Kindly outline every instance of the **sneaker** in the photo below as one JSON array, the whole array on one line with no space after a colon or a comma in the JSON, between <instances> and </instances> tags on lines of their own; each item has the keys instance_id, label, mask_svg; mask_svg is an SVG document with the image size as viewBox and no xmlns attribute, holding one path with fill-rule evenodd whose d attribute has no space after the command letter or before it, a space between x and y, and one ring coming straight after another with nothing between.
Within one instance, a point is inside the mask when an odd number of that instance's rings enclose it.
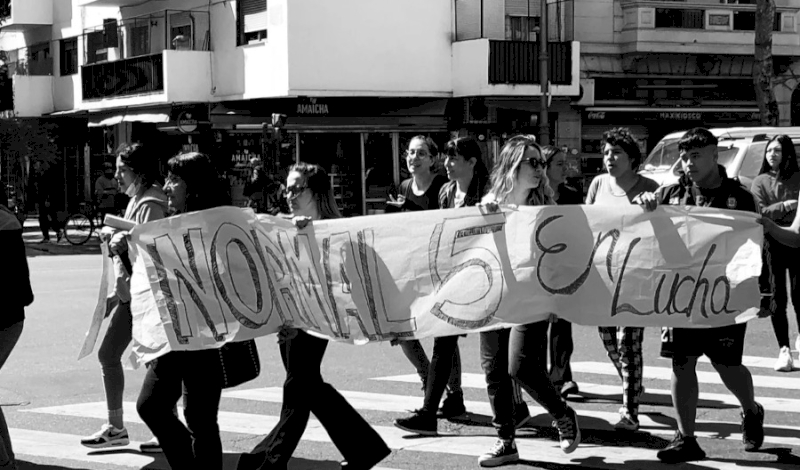
<instances>
[{"instance_id":1,"label":"sneaker","mask_svg":"<svg viewBox=\"0 0 800 470\"><path fill-rule=\"evenodd\" d=\"M793 359L791 351L788 347L782 347L779 354L778 358L774 366L774 370L782 372L791 372L793 369Z\"/></svg>"},{"instance_id":2,"label":"sneaker","mask_svg":"<svg viewBox=\"0 0 800 470\"><path fill-rule=\"evenodd\" d=\"M756 413L750 412L742 412L742 440L744 445L745 451L750 452L758 450L764 442L764 430L763 426L764 420L764 409L760 404L756 403L758 410Z\"/></svg>"},{"instance_id":3,"label":"sneaker","mask_svg":"<svg viewBox=\"0 0 800 470\"><path fill-rule=\"evenodd\" d=\"M566 399L570 395L574 395L579 393L579 388L577 383L573 381L566 381L562 386L560 392L561 396Z\"/></svg>"},{"instance_id":4,"label":"sneaker","mask_svg":"<svg viewBox=\"0 0 800 470\"><path fill-rule=\"evenodd\" d=\"M161 445L156 437L154 437L149 440L140 444L139 449L140 447L140 452L145 453L161 453L162 451Z\"/></svg>"},{"instance_id":5,"label":"sneaker","mask_svg":"<svg viewBox=\"0 0 800 470\"><path fill-rule=\"evenodd\" d=\"M437 436L437 422L435 414L431 414L425 413L421 410L415 410L410 417L396 419L393 424L398 428L408 432L424 436Z\"/></svg>"},{"instance_id":6,"label":"sneaker","mask_svg":"<svg viewBox=\"0 0 800 470\"><path fill-rule=\"evenodd\" d=\"M519 460L519 454L513 439L508 440L498 439L494 446L488 451L480 456L479 455L478 462L481 467L494 467Z\"/></svg>"},{"instance_id":7,"label":"sneaker","mask_svg":"<svg viewBox=\"0 0 800 470\"><path fill-rule=\"evenodd\" d=\"M562 418L554 420L552 425L558 429L559 434L560 446L563 451L568 454L573 452L577 447L581 440L581 435L577 417L577 415L573 409L567 406L567 414Z\"/></svg>"},{"instance_id":8,"label":"sneaker","mask_svg":"<svg viewBox=\"0 0 800 470\"><path fill-rule=\"evenodd\" d=\"M621 414L621 418L614 426L615 429L621 431L636 432L639 428L639 422L630 415L626 413L625 414Z\"/></svg>"},{"instance_id":9,"label":"sneaker","mask_svg":"<svg viewBox=\"0 0 800 470\"><path fill-rule=\"evenodd\" d=\"M515 411L514 416L514 425L515 429L519 429L526 425L532 418L529 410L527 406L516 408L523 411Z\"/></svg>"},{"instance_id":10,"label":"sneaker","mask_svg":"<svg viewBox=\"0 0 800 470\"><path fill-rule=\"evenodd\" d=\"M467 412L464 404L463 393L460 392L456 393L455 392L447 395L437 413L437 417L446 419L455 418L463 415Z\"/></svg>"},{"instance_id":11,"label":"sneaker","mask_svg":"<svg viewBox=\"0 0 800 470\"><path fill-rule=\"evenodd\" d=\"M657 453L657 458L664 463L674 464L702 460L706 458L705 452L701 449L694 436L690 437L684 436L677 430L675 436L668 446Z\"/></svg>"},{"instance_id":12,"label":"sneaker","mask_svg":"<svg viewBox=\"0 0 800 470\"><path fill-rule=\"evenodd\" d=\"M798 335L795 342L795 350L799 352L800 352L800 334L798 334Z\"/></svg>"},{"instance_id":13,"label":"sneaker","mask_svg":"<svg viewBox=\"0 0 800 470\"><path fill-rule=\"evenodd\" d=\"M105 424L97 433L87 438L81 439L81 444L84 446L95 449L130 445L129 436L127 431L125 428L119 429L110 424Z\"/></svg>"}]
</instances>

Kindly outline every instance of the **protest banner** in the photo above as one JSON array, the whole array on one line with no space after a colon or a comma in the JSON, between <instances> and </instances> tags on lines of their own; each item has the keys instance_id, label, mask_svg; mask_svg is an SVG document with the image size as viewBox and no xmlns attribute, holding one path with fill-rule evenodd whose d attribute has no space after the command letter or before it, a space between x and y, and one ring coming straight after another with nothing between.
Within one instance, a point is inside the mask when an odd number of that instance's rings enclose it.
<instances>
[{"instance_id":1,"label":"protest banner","mask_svg":"<svg viewBox=\"0 0 800 470\"><path fill-rule=\"evenodd\" d=\"M581 325L710 327L742 322L754 316L760 300L757 279L761 269L762 228L749 213L702 208L661 207L650 213L639 207L549 206L506 209L498 213L484 214L479 207L318 221L299 231L289 220L255 214L247 209L219 208L139 225L131 232L132 282L135 351L143 363L171 350L195 350L274 333L283 325L294 326L334 340L361 343L384 340L461 334L547 319L552 313Z\"/></svg>"}]
</instances>

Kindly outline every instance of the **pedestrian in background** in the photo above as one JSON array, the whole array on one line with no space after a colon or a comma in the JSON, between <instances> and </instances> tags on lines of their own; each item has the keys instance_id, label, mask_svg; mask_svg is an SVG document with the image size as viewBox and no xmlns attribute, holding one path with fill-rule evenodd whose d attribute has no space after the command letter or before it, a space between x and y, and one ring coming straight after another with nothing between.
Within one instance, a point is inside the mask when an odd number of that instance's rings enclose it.
<instances>
[{"instance_id":1,"label":"pedestrian in background","mask_svg":"<svg viewBox=\"0 0 800 470\"><path fill-rule=\"evenodd\" d=\"M107 162L103 164L103 173L95 182L95 202L97 213L100 218L100 223L103 223L106 214L111 214L116 215L116 202L119 191L119 184L114 177L115 172L113 164Z\"/></svg>"},{"instance_id":2,"label":"pedestrian in background","mask_svg":"<svg viewBox=\"0 0 800 470\"><path fill-rule=\"evenodd\" d=\"M130 287L131 267L128 255L127 232L105 227L101 232L100 237L108 242L110 251L114 259L115 280L114 293L116 304L98 352L98 358L101 365L108 412L108 422L95 434L81 440L82 445L95 449L129 444L129 436L123 420L123 396L125 381L121 358L132 339L132 323ZM123 193L130 197L124 218L137 224L164 218L167 212L167 199L159 183L160 173L158 162L143 144L137 144L121 146L116 161L116 178ZM151 452L161 450L156 441L150 441L142 450Z\"/></svg>"},{"instance_id":3,"label":"pedestrian in background","mask_svg":"<svg viewBox=\"0 0 800 470\"><path fill-rule=\"evenodd\" d=\"M171 469L197 469L222 470L222 447L217 417L223 382L223 374L219 351L215 349L203 349L195 351L171 351L147 364L147 371L137 403L137 411L144 422L152 431L160 444ZM169 173L163 190L167 197L170 214L175 215L231 204L219 177L209 157L201 153L191 152L172 157L167 164ZM174 408L183 394L185 425L178 418Z\"/></svg>"},{"instance_id":4,"label":"pedestrian in background","mask_svg":"<svg viewBox=\"0 0 800 470\"><path fill-rule=\"evenodd\" d=\"M39 226L42 236L42 240L38 243L48 243L50 240L50 230L56 232L57 242L60 242L62 236L61 225L59 222L56 202L58 199L55 195L58 190L55 186L52 173L48 171L46 164L36 160L33 165L32 180L30 187L33 193L31 199L35 201L37 205Z\"/></svg>"},{"instance_id":5,"label":"pedestrian in background","mask_svg":"<svg viewBox=\"0 0 800 470\"><path fill-rule=\"evenodd\" d=\"M571 323L554 315L551 320L548 335L549 355L550 359L549 378L564 399L571 394L576 394L580 391L577 383L573 379L570 362L574 349ZM546 172L550 187L553 191L553 200L559 205L578 205L583 203L583 196L580 192L565 184L566 178L566 155L556 146L548 145L542 147L542 154L546 163ZM547 357L542 357L546 367Z\"/></svg>"},{"instance_id":6,"label":"pedestrian in background","mask_svg":"<svg viewBox=\"0 0 800 470\"><path fill-rule=\"evenodd\" d=\"M767 145L760 173L752 182L752 193L763 217L767 217L780 226L790 226L796 216L800 191L800 175L795 148L791 138L786 135L779 135L772 138ZM777 371L789 372L795 368L790 346L789 325L787 315L788 299L790 294L799 326L800 324L800 286L797 281L800 276L800 250L777 243L768 233L765 243L766 256L771 258L768 264L772 266L771 274L774 278L773 306L771 320L779 348L779 356L773 368ZM800 351L800 331L795 342L795 349ZM787 271L789 276L790 292L787 294Z\"/></svg>"},{"instance_id":7,"label":"pedestrian in background","mask_svg":"<svg viewBox=\"0 0 800 470\"><path fill-rule=\"evenodd\" d=\"M24 309L32 303L34 298L31 286L28 264L22 234L22 227L13 212L0 201L0 260L2 260L2 269L0 269L0 297L2 301L0 308L0 370L2 368L20 338L23 328L25 313ZM17 468L7 423L0 406L0 468L13 470Z\"/></svg>"},{"instance_id":8,"label":"pedestrian in background","mask_svg":"<svg viewBox=\"0 0 800 470\"><path fill-rule=\"evenodd\" d=\"M560 447L564 453L572 453L582 441L577 415L565 402L549 378L544 360L547 355L547 334L550 320L542 320L537 322L503 329L489 343L481 336L481 358L487 378L487 387L494 412L498 439L495 445L477 460L482 467L494 467L519 460L519 455L515 442L515 428L513 420L513 398L510 383L505 379L509 376L524 389L554 418L553 425L559 432ZM498 211L500 204L519 206L538 206L555 204L547 176L546 163L541 148L535 143L535 138L521 135L510 138L503 147L490 177L490 188L481 203L491 211Z\"/></svg>"},{"instance_id":9,"label":"pedestrian in background","mask_svg":"<svg viewBox=\"0 0 800 470\"><path fill-rule=\"evenodd\" d=\"M626 128L616 128L603 133L603 162L607 173L598 176L593 179L587 192L586 203L607 206L629 205L637 202L642 194L655 191L658 187L658 183L636 173L642 157L635 135ZM640 397L644 393L643 382L643 360L642 347L644 328L634 327L599 327L598 331L609 358L614 365L622 382L623 394L623 407L619 410L620 420L614 425L615 429L627 431L636 431L639 427L638 414Z\"/></svg>"}]
</instances>

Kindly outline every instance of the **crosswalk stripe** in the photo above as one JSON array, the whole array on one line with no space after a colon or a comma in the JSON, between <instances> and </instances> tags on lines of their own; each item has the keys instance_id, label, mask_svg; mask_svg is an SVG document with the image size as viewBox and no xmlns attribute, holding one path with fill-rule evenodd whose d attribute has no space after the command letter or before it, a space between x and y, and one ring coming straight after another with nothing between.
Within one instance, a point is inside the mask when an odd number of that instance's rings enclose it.
<instances>
[{"instance_id":1,"label":"crosswalk stripe","mask_svg":"<svg viewBox=\"0 0 800 470\"><path fill-rule=\"evenodd\" d=\"M353 391L343 391L339 391L350 403L356 409L363 410L405 413L420 406L422 397ZM282 403L282 388L278 387L263 388L225 392L224 397L275 403ZM591 422L593 426L586 429L612 430L614 423L619 420L619 413L588 410L577 410L578 415L595 418ZM642 431L663 435L672 435L675 428L666 423L654 420L642 413L639 418ZM465 400L465 406L469 412L488 416L492 416L492 411L488 402ZM546 426L553 420L542 407L528 404L532 415L537 417L533 422ZM769 425L767 425L767 442L778 444L795 446L800 445L800 438L787 438L776 436L769 436ZM699 429L708 424L727 425L738 428L739 423L728 423L717 421L705 421L699 420L698 425ZM719 438L718 433L706 431L695 433L700 437ZM727 439L741 441L741 434L723 437ZM780 429L800 431L800 427L793 427L781 426Z\"/></svg>"},{"instance_id":2,"label":"crosswalk stripe","mask_svg":"<svg viewBox=\"0 0 800 470\"><path fill-rule=\"evenodd\" d=\"M800 400L796 399L769 397L761 396L756 392L756 399L768 411L800 413ZM723 405L739 407L739 402L732 394L700 392L699 408L712 407ZM621 385L604 385L579 382L581 394L594 394L609 397L621 396ZM670 390L647 387L645 395L641 400L642 405L664 405L671 406L671 395ZM485 375L474 373L462 373L462 387L469 388L486 389ZM372 378L375 380L419 384L419 376L415 374L401 375Z\"/></svg>"},{"instance_id":3,"label":"crosswalk stripe","mask_svg":"<svg viewBox=\"0 0 800 470\"><path fill-rule=\"evenodd\" d=\"M22 457L34 457L74 461L80 462L111 465L119 467L158 469L168 469L169 465L161 453L145 454L129 451L137 448L142 443L131 441L130 446L93 451L77 444L82 436L23 429L10 428L14 451L18 459ZM223 461L225 469L235 470L238 457L230 458L226 457ZM385 467L374 467L374 470L397 470Z\"/></svg>"},{"instance_id":4,"label":"crosswalk stripe","mask_svg":"<svg viewBox=\"0 0 800 470\"><path fill-rule=\"evenodd\" d=\"M629 461L635 460L653 462L647 468L675 468L671 466L665 466L658 463L654 450L634 447L599 446L588 444L580 446L574 453L567 455L560 450L557 442L551 440L519 438L516 443L522 458L533 458L537 461L549 462L561 464L575 464L591 459L593 468L617 468ZM477 457L490 448L496 441L496 437L476 435L445 435L430 438L422 437L408 438L408 433L397 428L385 426L373 426L391 449L409 451L459 455ZM219 422L221 431L238 433L264 435L278 422L278 417L274 416L223 411L219 413ZM104 402L97 402L24 410L28 412L45 413L63 416L75 416L102 419L107 419L107 413ZM330 439L322 425L317 420L311 419L308 424L302 440L329 443ZM696 467L723 470L741 470L740 463L723 462L711 460L696 463ZM123 406L127 422L142 422L135 412L135 402L125 402ZM740 439L734 433L729 438ZM17 438L12 431L12 441ZM783 443L783 438L775 442ZM716 433L711 437L719 438ZM698 433L698 437L706 437Z\"/></svg>"},{"instance_id":5,"label":"crosswalk stripe","mask_svg":"<svg viewBox=\"0 0 800 470\"><path fill-rule=\"evenodd\" d=\"M266 415L220 411L218 417L221 431L257 435L266 434L277 423L278 417ZM404 412L414 406L408 406L410 403L420 404L422 399L401 395L373 394L365 392L353 392L341 391L355 408L363 410L386 411L387 402L392 402L391 408ZM101 419L107 419L106 403L96 402L23 410L27 412ZM704 431L703 427L728 426L738 430L740 423L698 420L696 436L701 437L741 441L741 433L727 433L722 437L715 431ZM580 416L596 418L598 426L590 429L610 430L619 417L618 413L587 410L577 410ZM640 415L641 430L654 434L670 436L674 433L674 428L667 424L652 419L646 415ZM282 403L281 388L276 388L260 389L248 399L274 403ZM800 446L800 438L775 436L770 433L772 428L768 425L765 429L767 435L766 442L774 444ZM547 426L552 419L541 407L529 405L532 415L540 417L533 422ZM479 410L480 414L491 416L491 411L486 403L469 401L466 407L473 412ZM141 423L132 402L125 402L125 420ZM800 427L780 426L780 430L790 430L800 432ZM395 428L387 428L394 432ZM321 426L317 421L315 426Z\"/></svg>"},{"instance_id":6,"label":"crosswalk stripe","mask_svg":"<svg viewBox=\"0 0 800 470\"><path fill-rule=\"evenodd\" d=\"M773 376L753 375L753 381L756 388L771 388L793 390L800 390L800 378L777 377ZM617 371L614 365L609 362L571 362L571 371L576 372L617 376ZM672 371L671 367L657 367L644 365L644 378L649 379L670 380L672 375ZM716 372L701 371L697 370L697 376L699 383L716 384L723 384L722 380Z\"/></svg>"}]
</instances>

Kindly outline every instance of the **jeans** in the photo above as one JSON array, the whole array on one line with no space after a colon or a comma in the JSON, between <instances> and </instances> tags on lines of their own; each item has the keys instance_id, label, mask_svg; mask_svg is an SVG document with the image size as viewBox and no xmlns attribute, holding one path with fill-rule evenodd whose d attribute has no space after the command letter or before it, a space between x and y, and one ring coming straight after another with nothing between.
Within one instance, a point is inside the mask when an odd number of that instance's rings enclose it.
<instances>
[{"instance_id":1,"label":"jeans","mask_svg":"<svg viewBox=\"0 0 800 470\"><path fill-rule=\"evenodd\" d=\"M20 321L0 331L0 368L2 368L19 339L23 330L24 321ZM16 469L15 460L8 428L2 410L0 406L0 468Z\"/></svg>"},{"instance_id":2,"label":"jeans","mask_svg":"<svg viewBox=\"0 0 800 470\"><path fill-rule=\"evenodd\" d=\"M480 333L480 350L481 364L485 374L488 398L493 412L492 424L496 428L498 436L503 439L511 439L515 436L514 415L513 381L509 375L509 343L510 329L499 329Z\"/></svg>"},{"instance_id":3,"label":"jeans","mask_svg":"<svg viewBox=\"0 0 800 470\"><path fill-rule=\"evenodd\" d=\"M108 411L110 415L117 413L121 417L125 379L121 358L132 339L132 316L129 302L120 302L112 313L108 327L98 352L98 358L101 366Z\"/></svg>"},{"instance_id":4,"label":"jeans","mask_svg":"<svg viewBox=\"0 0 800 470\"><path fill-rule=\"evenodd\" d=\"M161 445L166 458L172 470L201 468L212 470L222 470L222 447L217 417L222 387L222 372L218 349L195 351L173 351L153 361L148 368L137 403L137 411L144 422L151 430ZM174 413L174 407L183 394L185 426Z\"/></svg>"},{"instance_id":5,"label":"jeans","mask_svg":"<svg viewBox=\"0 0 800 470\"><path fill-rule=\"evenodd\" d=\"M572 336L572 324L568 321L558 318L549 324L549 345L550 361L549 376L554 385L559 386L568 381L573 381L570 363L571 356L574 350L574 346ZM543 358L546 363L546 358Z\"/></svg>"},{"instance_id":6,"label":"jeans","mask_svg":"<svg viewBox=\"0 0 800 470\"><path fill-rule=\"evenodd\" d=\"M285 468L300 441L312 412L327 431L333 443L350 465L356 466L361 462L372 462L375 455L382 457L388 452L388 447L381 437L358 413L334 387L324 381L321 374L321 364L328 342L298 330L296 336L280 343L280 351L286 374L283 390L283 402L279 422L267 437L259 443L251 453L265 455L267 463L272 465L264 468Z\"/></svg>"},{"instance_id":7,"label":"jeans","mask_svg":"<svg viewBox=\"0 0 800 470\"><path fill-rule=\"evenodd\" d=\"M427 388L428 377L431 369L430 362L420 341L418 340L410 340L406 341L397 341L406 356L415 368L423 384L423 390ZM462 387L462 371L459 347L454 352L453 364L450 370L450 374L447 386L447 394L463 394Z\"/></svg>"},{"instance_id":8,"label":"jeans","mask_svg":"<svg viewBox=\"0 0 800 470\"><path fill-rule=\"evenodd\" d=\"M508 374L519 383L524 390L550 414L557 419L564 417L567 413L568 407L550 380L547 373L546 368L542 367L542 359L547 353L547 334L549 326L549 321L546 320L534 323L514 326L510 331L509 338L509 363Z\"/></svg>"},{"instance_id":9,"label":"jeans","mask_svg":"<svg viewBox=\"0 0 800 470\"><path fill-rule=\"evenodd\" d=\"M456 359L457 357L459 364L458 374L460 383L460 355L458 347L458 335L453 336L439 337L434 338L432 355L427 378L425 385L425 394L421 411L428 414L436 414L441 400L454 372Z\"/></svg>"}]
</instances>

